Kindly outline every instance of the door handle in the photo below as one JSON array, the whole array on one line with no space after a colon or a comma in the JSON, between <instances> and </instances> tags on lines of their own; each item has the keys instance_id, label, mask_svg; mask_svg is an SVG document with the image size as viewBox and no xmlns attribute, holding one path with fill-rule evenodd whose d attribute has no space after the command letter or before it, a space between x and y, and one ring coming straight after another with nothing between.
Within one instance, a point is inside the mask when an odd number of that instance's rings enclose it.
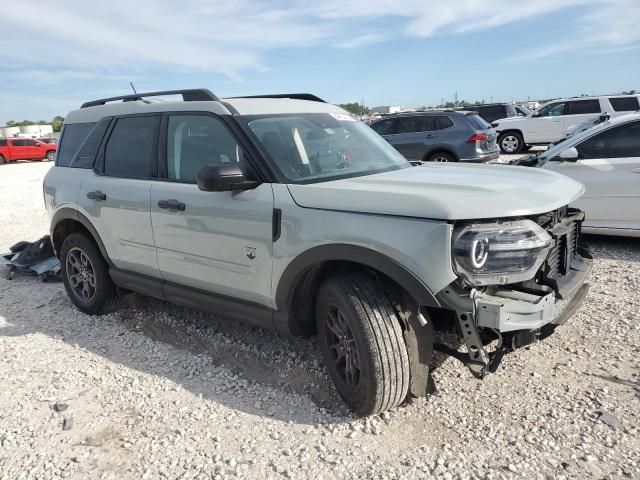
<instances>
[{"instance_id":1,"label":"door handle","mask_svg":"<svg viewBox=\"0 0 640 480\"><path fill-rule=\"evenodd\" d=\"M176 210L180 211L184 211L186 207L184 203L179 202L179 201L174 199L170 199L168 200L160 200L158 203L158 207L162 209Z\"/></svg>"},{"instance_id":2,"label":"door handle","mask_svg":"<svg viewBox=\"0 0 640 480\"><path fill-rule=\"evenodd\" d=\"M106 194L105 194L99 190L94 191L86 193L87 198L98 201L105 201L107 197L106 198Z\"/></svg>"},{"instance_id":3,"label":"door handle","mask_svg":"<svg viewBox=\"0 0 640 480\"><path fill-rule=\"evenodd\" d=\"M633 173L640 173L640 168L635 168L630 171Z\"/></svg>"}]
</instances>

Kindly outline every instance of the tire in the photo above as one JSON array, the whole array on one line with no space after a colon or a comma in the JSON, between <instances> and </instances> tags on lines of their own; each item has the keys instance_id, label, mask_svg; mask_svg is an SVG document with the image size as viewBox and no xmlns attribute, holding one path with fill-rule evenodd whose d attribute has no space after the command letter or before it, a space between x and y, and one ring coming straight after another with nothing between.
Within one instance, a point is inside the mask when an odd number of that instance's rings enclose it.
<instances>
[{"instance_id":1,"label":"tire","mask_svg":"<svg viewBox=\"0 0 640 480\"><path fill-rule=\"evenodd\" d=\"M64 239L60 253L61 273L66 291L73 304L81 311L90 315L97 315L105 313L111 310L115 303L117 291L108 273L108 266L94 242L81 233L73 233Z\"/></svg>"},{"instance_id":2,"label":"tire","mask_svg":"<svg viewBox=\"0 0 640 480\"><path fill-rule=\"evenodd\" d=\"M351 409L361 415L371 415L396 407L404 401L408 393L410 377L409 359L400 323L392 304L370 276L356 273L343 275L330 278L321 285L316 300L316 321L321 351L329 374L339 394Z\"/></svg>"},{"instance_id":3,"label":"tire","mask_svg":"<svg viewBox=\"0 0 640 480\"><path fill-rule=\"evenodd\" d=\"M5 160L5 159L1 154L0 157L0 165L2 165L6 163Z\"/></svg>"},{"instance_id":4,"label":"tire","mask_svg":"<svg viewBox=\"0 0 640 480\"><path fill-rule=\"evenodd\" d=\"M521 153L524 147L524 142L523 138L521 134L517 132L506 132L501 134L498 140L500 151L505 154L516 154Z\"/></svg>"},{"instance_id":5,"label":"tire","mask_svg":"<svg viewBox=\"0 0 640 480\"><path fill-rule=\"evenodd\" d=\"M428 157L427 161L432 162L438 162L442 163L451 162L456 162L457 160L454 156L446 152L435 152Z\"/></svg>"},{"instance_id":6,"label":"tire","mask_svg":"<svg viewBox=\"0 0 640 480\"><path fill-rule=\"evenodd\" d=\"M56 157L56 152L54 151L50 151L46 153L46 157L42 160L45 161L54 161Z\"/></svg>"}]
</instances>

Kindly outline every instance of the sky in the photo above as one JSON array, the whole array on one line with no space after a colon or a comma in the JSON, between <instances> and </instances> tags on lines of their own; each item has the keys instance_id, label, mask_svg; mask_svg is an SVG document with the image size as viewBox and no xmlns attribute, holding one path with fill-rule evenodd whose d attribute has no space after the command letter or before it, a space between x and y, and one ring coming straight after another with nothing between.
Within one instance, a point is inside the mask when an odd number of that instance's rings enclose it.
<instances>
[{"instance_id":1,"label":"sky","mask_svg":"<svg viewBox=\"0 0 640 480\"><path fill-rule=\"evenodd\" d=\"M207 87L219 96L293 92L311 92L333 103L360 101L369 106L387 105L426 106L453 99L508 101L640 90L640 0L321 0L244 0L240 2L219 2L211 0L112 0L94 3L83 0L59 0L55 2L0 0L3 33L0 39L0 126L9 120L46 120L65 114L87 100L131 93L129 82L139 91Z\"/></svg>"}]
</instances>

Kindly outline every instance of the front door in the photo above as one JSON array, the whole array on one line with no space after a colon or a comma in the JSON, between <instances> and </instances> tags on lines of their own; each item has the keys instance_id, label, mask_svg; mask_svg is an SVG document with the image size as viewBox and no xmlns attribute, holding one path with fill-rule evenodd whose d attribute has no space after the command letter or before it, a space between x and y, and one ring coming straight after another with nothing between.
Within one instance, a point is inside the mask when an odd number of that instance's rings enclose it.
<instances>
[{"instance_id":1,"label":"front door","mask_svg":"<svg viewBox=\"0 0 640 480\"><path fill-rule=\"evenodd\" d=\"M196 183L197 175L202 166L238 162L247 175L252 176L245 154L236 139L220 119L212 114L173 114L166 117L166 142L161 142L166 153L166 164L161 166L163 179L153 182L151 190L151 215L159 265L162 275L167 281L272 307L271 297L273 192L271 184L265 183L252 190L237 192L207 192L199 190Z\"/></svg>"},{"instance_id":2,"label":"front door","mask_svg":"<svg viewBox=\"0 0 640 480\"><path fill-rule=\"evenodd\" d=\"M31 139L12 139L12 147L11 152L14 160L34 159L38 156L36 152L36 141Z\"/></svg>"},{"instance_id":3,"label":"front door","mask_svg":"<svg viewBox=\"0 0 640 480\"><path fill-rule=\"evenodd\" d=\"M565 114L566 102L554 102L543 107L537 112L527 119L526 124L525 141L528 143L550 143L556 141L564 136Z\"/></svg>"}]
</instances>

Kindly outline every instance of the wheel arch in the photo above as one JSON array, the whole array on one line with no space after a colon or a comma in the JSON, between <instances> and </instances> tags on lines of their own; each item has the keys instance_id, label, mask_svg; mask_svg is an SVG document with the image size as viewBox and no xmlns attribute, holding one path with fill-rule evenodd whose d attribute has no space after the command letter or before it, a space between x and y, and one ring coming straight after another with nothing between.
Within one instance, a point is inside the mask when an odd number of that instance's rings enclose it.
<instances>
[{"instance_id":1,"label":"wheel arch","mask_svg":"<svg viewBox=\"0 0 640 480\"><path fill-rule=\"evenodd\" d=\"M370 248L346 244L330 244L311 248L300 254L289 264L281 276L276 289L276 304L279 312L286 312L285 318L280 319L286 324L276 321L277 328L295 336L307 336L315 333L314 313L316 292L319 285L328 275L343 271L364 270L378 277L389 289L399 288L418 304L438 308L440 304L428 287L411 272L394 260Z\"/></svg>"},{"instance_id":2,"label":"wheel arch","mask_svg":"<svg viewBox=\"0 0 640 480\"><path fill-rule=\"evenodd\" d=\"M460 159L459 155L452 148L444 146L436 146L427 152L423 157L423 162L426 162L433 155L437 153L446 153L453 156L456 161L459 161Z\"/></svg>"},{"instance_id":3,"label":"wheel arch","mask_svg":"<svg viewBox=\"0 0 640 480\"><path fill-rule=\"evenodd\" d=\"M51 239L54 251L58 255L65 238L70 234L76 232L82 232L86 234L95 242L99 249L101 254L109 266L113 266L110 260L105 247L97 231L88 218L76 210L71 208L62 208L55 213L51 222Z\"/></svg>"},{"instance_id":4,"label":"wheel arch","mask_svg":"<svg viewBox=\"0 0 640 480\"><path fill-rule=\"evenodd\" d=\"M517 128L508 128L510 129L502 130L498 135L498 139L502 138L505 135L511 133L516 133L520 135L523 139L524 142L524 134L522 130Z\"/></svg>"}]
</instances>

